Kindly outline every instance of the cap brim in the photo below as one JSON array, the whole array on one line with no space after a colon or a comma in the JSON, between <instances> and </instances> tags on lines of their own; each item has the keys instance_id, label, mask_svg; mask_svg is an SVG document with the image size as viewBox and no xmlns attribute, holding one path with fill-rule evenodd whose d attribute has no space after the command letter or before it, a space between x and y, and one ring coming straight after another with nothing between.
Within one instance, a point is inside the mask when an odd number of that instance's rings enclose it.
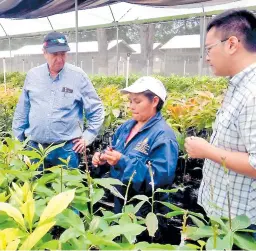
<instances>
[{"instance_id":1,"label":"cap brim","mask_svg":"<svg viewBox=\"0 0 256 251\"><path fill-rule=\"evenodd\" d=\"M51 53L52 55L52 53L61 52L66 52L70 51L70 47L68 45L65 45L61 46L52 46L47 48L47 46L45 49L47 53Z\"/></svg>"},{"instance_id":2,"label":"cap brim","mask_svg":"<svg viewBox=\"0 0 256 251\"><path fill-rule=\"evenodd\" d=\"M131 85L132 86L126 87L128 88L121 89L121 93L125 94L132 93L140 93L145 91L148 90L143 87L144 88L138 88L138 86L135 87Z\"/></svg>"}]
</instances>

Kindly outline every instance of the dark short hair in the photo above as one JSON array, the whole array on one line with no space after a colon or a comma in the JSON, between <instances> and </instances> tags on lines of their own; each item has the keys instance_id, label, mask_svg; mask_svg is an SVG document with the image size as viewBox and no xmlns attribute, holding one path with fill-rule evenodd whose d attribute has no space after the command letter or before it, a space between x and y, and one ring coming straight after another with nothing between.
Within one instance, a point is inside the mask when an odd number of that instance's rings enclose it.
<instances>
[{"instance_id":1,"label":"dark short hair","mask_svg":"<svg viewBox=\"0 0 256 251\"><path fill-rule=\"evenodd\" d=\"M159 99L158 106L157 104L156 110L159 111L162 109L164 102L159 96L152 92L148 90L145 91L141 93L145 96L152 102L154 97L157 96Z\"/></svg>"},{"instance_id":2,"label":"dark short hair","mask_svg":"<svg viewBox=\"0 0 256 251\"><path fill-rule=\"evenodd\" d=\"M256 16L251 12L244 9L239 9L235 10L229 10L222 13L211 20L207 27L207 32L209 32L212 28L216 28L217 31L221 33L222 39L226 39L232 36L236 36L243 44L246 50L252 52L256 52Z\"/></svg>"}]
</instances>

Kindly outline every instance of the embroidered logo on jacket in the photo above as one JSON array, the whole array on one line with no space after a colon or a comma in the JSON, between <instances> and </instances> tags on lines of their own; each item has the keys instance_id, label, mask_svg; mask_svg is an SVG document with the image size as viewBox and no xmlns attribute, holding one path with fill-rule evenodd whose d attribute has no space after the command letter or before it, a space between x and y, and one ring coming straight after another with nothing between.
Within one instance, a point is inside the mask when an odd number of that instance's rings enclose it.
<instances>
[{"instance_id":1,"label":"embroidered logo on jacket","mask_svg":"<svg viewBox=\"0 0 256 251\"><path fill-rule=\"evenodd\" d=\"M138 142L135 148L134 149L147 155L148 155L149 146L147 142L148 142L148 138L146 138L142 141Z\"/></svg>"}]
</instances>

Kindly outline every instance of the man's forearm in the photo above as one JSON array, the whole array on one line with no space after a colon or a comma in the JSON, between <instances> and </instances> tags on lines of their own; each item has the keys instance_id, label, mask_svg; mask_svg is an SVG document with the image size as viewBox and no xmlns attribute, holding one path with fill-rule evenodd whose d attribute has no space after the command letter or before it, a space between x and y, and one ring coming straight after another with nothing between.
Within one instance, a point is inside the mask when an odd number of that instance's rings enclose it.
<instances>
[{"instance_id":1,"label":"man's forearm","mask_svg":"<svg viewBox=\"0 0 256 251\"><path fill-rule=\"evenodd\" d=\"M249 160L249 155L248 153L238 152L233 152L227 151L223 149L215 147L216 146L211 146L207 152L206 154L206 158L218 163L221 164L224 162L226 167L231 170L240 174L254 178L256 178L256 169L255 169L250 165Z\"/></svg>"}]
</instances>

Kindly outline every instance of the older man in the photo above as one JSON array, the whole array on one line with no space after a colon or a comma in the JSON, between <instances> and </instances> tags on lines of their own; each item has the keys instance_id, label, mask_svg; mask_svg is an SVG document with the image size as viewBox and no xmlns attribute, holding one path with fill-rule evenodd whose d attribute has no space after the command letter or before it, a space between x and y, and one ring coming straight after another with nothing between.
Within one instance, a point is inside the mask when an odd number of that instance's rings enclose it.
<instances>
[{"instance_id":1,"label":"older man","mask_svg":"<svg viewBox=\"0 0 256 251\"><path fill-rule=\"evenodd\" d=\"M66 63L67 51L70 51L66 38L62 33L56 32L51 32L44 38L43 49L44 56L47 63L31 69L27 75L21 95L15 111L13 122L13 134L22 142L26 137L30 137L29 146L37 148L39 143L44 147L54 144L65 142L64 147L57 149L49 154L45 160L45 165L50 166L60 164L59 158L67 159L70 155L69 167L76 168L79 163L79 158L78 153L82 152L86 146L92 143L100 129L104 119L104 112L102 103L89 79L82 69ZM83 129L84 121L84 113L87 122L87 126L86 130Z\"/></svg>"}]
</instances>

